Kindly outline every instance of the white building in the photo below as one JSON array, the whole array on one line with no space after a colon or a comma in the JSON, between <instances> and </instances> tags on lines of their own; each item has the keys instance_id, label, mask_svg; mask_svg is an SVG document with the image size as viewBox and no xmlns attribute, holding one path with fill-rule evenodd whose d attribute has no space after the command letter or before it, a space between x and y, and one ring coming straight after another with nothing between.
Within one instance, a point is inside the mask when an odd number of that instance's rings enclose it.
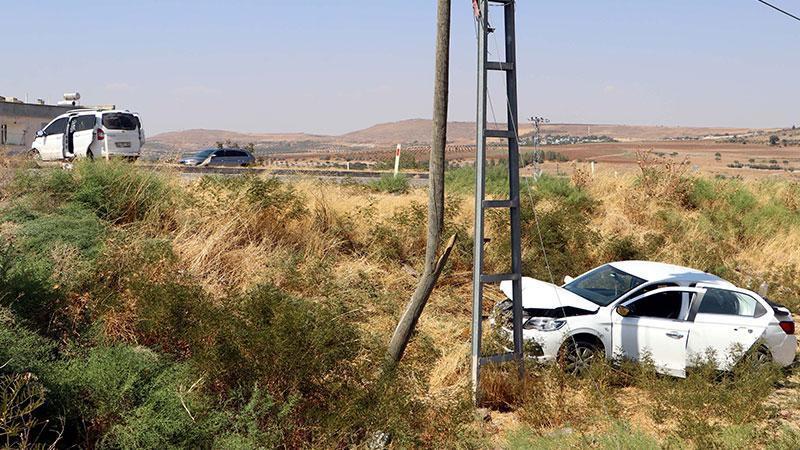
<instances>
[{"instance_id":1,"label":"white building","mask_svg":"<svg viewBox=\"0 0 800 450\"><path fill-rule=\"evenodd\" d=\"M45 105L43 100L38 100L34 103L25 103L16 98L0 96L0 149L14 151L27 151L35 138L36 132L40 130L55 117L76 108L74 105Z\"/></svg>"}]
</instances>

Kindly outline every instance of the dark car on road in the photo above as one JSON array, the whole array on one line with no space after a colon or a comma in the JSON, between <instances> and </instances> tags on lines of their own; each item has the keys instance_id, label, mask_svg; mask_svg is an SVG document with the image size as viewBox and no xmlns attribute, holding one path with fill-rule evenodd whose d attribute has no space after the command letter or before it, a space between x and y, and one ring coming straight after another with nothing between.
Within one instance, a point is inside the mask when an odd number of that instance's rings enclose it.
<instances>
[{"instance_id":1,"label":"dark car on road","mask_svg":"<svg viewBox=\"0 0 800 450\"><path fill-rule=\"evenodd\" d=\"M185 155L179 160L179 164L183 165L200 166L235 166L239 167L253 165L255 162L255 158L250 152L240 149L207 149L201 151Z\"/></svg>"}]
</instances>

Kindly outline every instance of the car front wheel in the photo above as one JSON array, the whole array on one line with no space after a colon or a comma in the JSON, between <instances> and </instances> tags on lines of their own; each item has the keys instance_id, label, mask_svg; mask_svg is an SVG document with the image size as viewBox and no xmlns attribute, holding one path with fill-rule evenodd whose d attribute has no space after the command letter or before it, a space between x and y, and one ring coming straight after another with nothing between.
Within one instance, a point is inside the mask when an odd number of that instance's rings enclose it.
<instances>
[{"instance_id":1,"label":"car front wheel","mask_svg":"<svg viewBox=\"0 0 800 450\"><path fill-rule=\"evenodd\" d=\"M602 349L595 343L588 340L569 338L559 353L559 363L564 370L569 373L578 376L585 374L591 365L601 358Z\"/></svg>"}]
</instances>

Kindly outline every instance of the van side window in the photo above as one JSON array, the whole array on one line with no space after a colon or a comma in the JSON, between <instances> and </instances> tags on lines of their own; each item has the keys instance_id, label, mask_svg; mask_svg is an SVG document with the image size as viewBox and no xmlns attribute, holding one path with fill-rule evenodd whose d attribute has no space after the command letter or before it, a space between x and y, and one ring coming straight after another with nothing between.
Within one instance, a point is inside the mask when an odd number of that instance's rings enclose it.
<instances>
[{"instance_id":1,"label":"van side window","mask_svg":"<svg viewBox=\"0 0 800 450\"><path fill-rule=\"evenodd\" d=\"M85 116L80 116L75 119L74 131L77 132L91 130L95 127L96 123L96 119L95 115L83 115Z\"/></svg>"},{"instance_id":2,"label":"van side window","mask_svg":"<svg viewBox=\"0 0 800 450\"><path fill-rule=\"evenodd\" d=\"M53 135L62 134L65 132L67 123L67 118L60 118L49 125L44 131L46 135Z\"/></svg>"},{"instance_id":3,"label":"van side window","mask_svg":"<svg viewBox=\"0 0 800 450\"><path fill-rule=\"evenodd\" d=\"M735 315L749 317L758 317L766 312L763 306L758 308L760 305L756 299L746 294L720 289L709 288L703 297L697 313L729 315Z\"/></svg>"}]
</instances>

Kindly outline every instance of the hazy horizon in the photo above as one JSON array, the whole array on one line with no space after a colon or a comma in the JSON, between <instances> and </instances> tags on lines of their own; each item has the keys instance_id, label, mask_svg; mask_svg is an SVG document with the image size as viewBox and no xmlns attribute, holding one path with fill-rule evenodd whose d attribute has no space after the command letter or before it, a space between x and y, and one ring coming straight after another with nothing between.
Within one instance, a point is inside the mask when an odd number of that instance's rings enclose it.
<instances>
[{"instance_id":1,"label":"hazy horizon","mask_svg":"<svg viewBox=\"0 0 800 450\"><path fill-rule=\"evenodd\" d=\"M221 8L217 2L139 2L135 5L88 1L67 4L50 0L41 2L15 2L4 7L3 38L14 44L4 49L4 68L0 73L0 95L58 100L63 92L80 91L86 104L112 103L141 112L149 133L193 129L216 129L250 133L306 133L337 135L388 122L431 117L435 10L435 1L376 2L353 0L337 2L233 1ZM542 3L520 0L517 13L520 105L520 116L543 115L558 123L573 123L760 128L790 126L799 121L796 109L800 94L795 88L800 64L794 57L800 25L756 2L627 1ZM450 121L475 121L475 39L470 1L453 2ZM502 101L501 85L494 83L492 95L497 103ZM800 9L784 1L779 6Z\"/></svg>"}]
</instances>

